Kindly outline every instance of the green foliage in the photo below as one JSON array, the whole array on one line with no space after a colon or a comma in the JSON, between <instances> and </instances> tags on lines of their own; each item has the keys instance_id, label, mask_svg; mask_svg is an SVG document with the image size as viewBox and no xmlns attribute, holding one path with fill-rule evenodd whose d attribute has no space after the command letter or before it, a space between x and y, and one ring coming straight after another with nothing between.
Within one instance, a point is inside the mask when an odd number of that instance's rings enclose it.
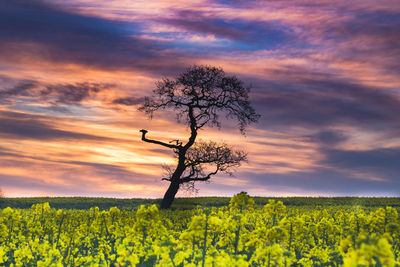
<instances>
[{"instance_id":1,"label":"green foliage","mask_svg":"<svg viewBox=\"0 0 400 267\"><path fill-rule=\"evenodd\" d=\"M279 199L270 199L261 206L244 192L234 196L226 206L213 207L205 205L190 209L159 210L156 205L141 205L134 209L121 209L114 207L104 210L94 206L88 210L70 209L56 209L47 203L38 203L25 210L8 207L0 210L0 266L349 266L400 266L400 218L398 208L390 206L383 207L338 205L318 206L289 206Z\"/></svg>"}]
</instances>

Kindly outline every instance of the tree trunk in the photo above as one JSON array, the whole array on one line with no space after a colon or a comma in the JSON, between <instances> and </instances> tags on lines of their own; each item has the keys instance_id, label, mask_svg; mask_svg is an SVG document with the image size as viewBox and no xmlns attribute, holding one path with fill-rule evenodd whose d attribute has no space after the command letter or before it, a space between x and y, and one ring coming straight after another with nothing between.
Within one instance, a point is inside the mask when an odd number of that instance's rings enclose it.
<instances>
[{"instance_id":1,"label":"tree trunk","mask_svg":"<svg viewBox=\"0 0 400 267\"><path fill-rule=\"evenodd\" d=\"M179 183L178 181L175 181L171 182L169 187L165 194L163 199L161 203L161 209L169 209L172 203L179 188Z\"/></svg>"}]
</instances>

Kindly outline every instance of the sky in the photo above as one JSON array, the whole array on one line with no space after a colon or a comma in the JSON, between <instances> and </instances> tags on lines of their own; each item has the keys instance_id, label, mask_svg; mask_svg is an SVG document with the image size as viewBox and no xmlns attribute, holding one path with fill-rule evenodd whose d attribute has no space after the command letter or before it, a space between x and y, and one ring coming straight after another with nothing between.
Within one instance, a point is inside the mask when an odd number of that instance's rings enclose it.
<instances>
[{"instance_id":1,"label":"sky","mask_svg":"<svg viewBox=\"0 0 400 267\"><path fill-rule=\"evenodd\" d=\"M170 112L158 112L151 120L137 110L145 96L150 96L157 80L165 77L174 78L194 64L220 67L229 75L235 75L251 88L250 98L252 105L261 116L259 123L249 126L244 137L233 123L224 123L220 129L204 128L199 133L199 139L221 141L248 152L248 162L236 169L234 176L217 175L208 183L198 183L198 196L229 196L242 191L257 196L400 196L400 0L373 1L369 0L336 1L328 0L258 1L192 0L135 1L121 0L98 1L88 0L2 0L0 4L0 187L5 197L54 196L79 196L160 198L168 187L168 182L162 181L163 165L174 165L173 154L166 148L141 141L140 129L148 129L148 137L164 141L189 138L189 131L185 125L177 123ZM194 196L182 189L177 196Z\"/></svg>"}]
</instances>

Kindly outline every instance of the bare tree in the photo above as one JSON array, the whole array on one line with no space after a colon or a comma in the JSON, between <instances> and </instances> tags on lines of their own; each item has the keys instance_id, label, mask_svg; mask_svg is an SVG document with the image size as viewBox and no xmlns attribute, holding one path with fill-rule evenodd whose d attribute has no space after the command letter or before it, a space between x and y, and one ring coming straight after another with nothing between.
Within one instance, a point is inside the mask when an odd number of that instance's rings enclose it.
<instances>
[{"instance_id":1,"label":"bare tree","mask_svg":"<svg viewBox=\"0 0 400 267\"><path fill-rule=\"evenodd\" d=\"M233 150L225 144L218 144L212 141L204 141L196 142L198 131L205 126L212 126L221 127L220 116L224 114L227 119L233 119L237 121L240 132L244 134L247 126L251 123L258 121L259 116L251 106L249 101L248 94L251 88L243 86L243 82L234 76L227 76L221 68L205 66L192 66L173 80L165 78L156 83L156 88L153 92L152 98L146 98L145 103L138 109L152 117L154 112L162 109L175 110L178 122L188 125L190 132L190 136L186 142L175 140L169 143L146 138L147 130L141 130L143 141L163 146L173 150L177 159L177 167L173 170L169 169L169 176L162 179L169 181L170 185L163 198L160 208L165 209L170 207L180 186L187 183L192 184L197 181L208 181L211 177L219 172L229 172L232 167L239 166L242 161L246 160L246 153L238 150Z\"/></svg>"}]
</instances>

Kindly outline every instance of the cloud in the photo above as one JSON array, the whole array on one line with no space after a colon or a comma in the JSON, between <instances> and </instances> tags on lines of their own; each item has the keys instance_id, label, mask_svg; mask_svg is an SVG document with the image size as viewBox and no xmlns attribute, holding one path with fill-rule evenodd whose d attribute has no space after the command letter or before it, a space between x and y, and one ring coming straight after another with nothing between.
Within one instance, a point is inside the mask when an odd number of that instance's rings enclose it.
<instances>
[{"instance_id":1,"label":"cloud","mask_svg":"<svg viewBox=\"0 0 400 267\"><path fill-rule=\"evenodd\" d=\"M340 24L334 24L334 26L326 28L326 35L331 35L338 45L336 54L341 58L354 61L355 60L368 63L374 63L376 67L383 67L386 73L390 73L394 74L399 72L400 68L400 10L393 9L391 10L380 10L376 7L377 10L365 9L367 10L358 10L350 20Z\"/></svg>"},{"instance_id":2,"label":"cloud","mask_svg":"<svg viewBox=\"0 0 400 267\"><path fill-rule=\"evenodd\" d=\"M315 142L320 144L329 146L333 146L347 140L348 138L343 132L335 131L324 130L312 135L306 136L311 142Z\"/></svg>"},{"instance_id":3,"label":"cloud","mask_svg":"<svg viewBox=\"0 0 400 267\"><path fill-rule=\"evenodd\" d=\"M22 191L24 196L37 194L44 195L89 195L93 196L106 195L110 197L121 196L148 197L163 191L160 179L153 176L142 173L137 173L119 165L84 161L80 160L70 160L54 159L47 157L23 155L19 152L7 149L4 153L0 151L1 163L0 179L4 190L8 192L17 189ZM147 167L155 167L150 165Z\"/></svg>"},{"instance_id":4,"label":"cloud","mask_svg":"<svg viewBox=\"0 0 400 267\"><path fill-rule=\"evenodd\" d=\"M192 34L203 34L215 36L219 38L227 39L231 41L243 42L252 45L251 49L268 49L277 48L277 46L288 45L296 37L289 28L277 21L260 23L260 21L254 20L253 21L234 18L222 18L217 15L199 11L191 10L183 10L176 13L173 18L167 18L159 19L158 22L169 24L177 27L182 28ZM246 49L251 48L242 46L233 45L232 49ZM222 48L227 50L227 47Z\"/></svg>"},{"instance_id":5,"label":"cloud","mask_svg":"<svg viewBox=\"0 0 400 267\"><path fill-rule=\"evenodd\" d=\"M272 194L282 192L296 192L308 195L312 194L333 196L331 195L352 196L356 195L365 196L400 196L400 181L398 174L400 171L400 148L381 149L382 148L363 151L353 150L330 149L325 147L319 151L324 155L319 163L320 167L315 167L303 172L279 173L268 173L268 170L263 174L239 172L237 176L248 181L248 188L267 188Z\"/></svg>"},{"instance_id":6,"label":"cloud","mask_svg":"<svg viewBox=\"0 0 400 267\"><path fill-rule=\"evenodd\" d=\"M6 62L21 62L30 61L33 65L44 60L61 63L77 63L83 65L112 70L119 69L144 70L152 72L159 70L170 73L170 65L166 66L165 60L179 62L179 56L171 51L167 54L162 52L169 47L156 42L147 40L140 37L140 25L133 23L126 24L113 20L104 19L87 15L76 14L60 5L53 5L48 2L24 0L20 1L14 0L0 3L0 58Z\"/></svg>"},{"instance_id":7,"label":"cloud","mask_svg":"<svg viewBox=\"0 0 400 267\"><path fill-rule=\"evenodd\" d=\"M327 149L322 150L326 157L323 163L324 163L339 169L347 169L352 170L352 169L373 171L372 172L385 175L390 174L394 176L390 178L397 180L400 184L400 180L397 174L400 173L400 147L394 147L392 148L381 148L370 150L365 150L360 151L356 150L349 150Z\"/></svg>"},{"instance_id":8,"label":"cloud","mask_svg":"<svg viewBox=\"0 0 400 267\"><path fill-rule=\"evenodd\" d=\"M113 86L109 84L93 83L86 82L71 84L42 84L36 81L30 80L22 80L14 86L8 89L4 89L0 91L0 100L5 98L20 97L20 96L33 98L39 100L53 103L54 104L77 104L85 99L98 93L104 90L109 89Z\"/></svg>"},{"instance_id":9,"label":"cloud","mask_svg":"<svg viewBox=\"0 0 400 267\"><path fill-rule=\"evenodd\" d=\"M138 105L144 103L145 98L141 97L124 97L122 98L118 98L113 100L112 103L115 104L130 106L134 105Z\"/></svg>"},{"instance_id":10,"label":"cloud","mask_svg":"<svg viewBox=\"0 0 400 267\"><path fill-rule=\"evenodd\" d=\"M25 80L21 81L16 85L9 89L4 89L0 91L0 101L2 97L13 96L30 96L31 94L30 90L31 92L37 86L37 82L30 80Z\"/></svg>"},{"instance_id":11,"label":"cloud","mask_svg":"<svg viewBox=\"0 0 400 267\"><path fill-rule=\"evenodd\" d=\"M294 126L313 127L317 128L338 125L349 125L372 129L373 130L379 125L381 130L399 129L400 119L394 114L400 114L400 101L389 92L381 89L358 84L351 80L340 79L334 76L323 79L317 77L309 78L304 71L305 79L298 78L292 82L290 70L287 73L287 81L276 80L259 82L254 90L258 97L254 101L258 111L262 114L261 123L267 127L289 127Z\"/></svg>"},{"instance_id":12,"label":"cloud","mask_svg":"<svg viewBox=\"0 0 400 267\"><path fill-rule=\"evenodd\" d=\"M24 138L40 140L44 141L49 140L86 140L101 141L112 140L112 139L105 137L94 135L63 130L54 128L56 118L51 119L48 117L30 114L11 112L0 111L0 136L3 138L19 139Z\"/></svg>"},{"instance_id":13,"label":"cloud","mask_svg":"<svg viewBox=\"0 0 400 267\"><path fill-rule=\"evenodd\" d=\"M48 182L45 178L39 179L31 179L33 178L28 176L14 175L8 175L0 174L0 179L2 182L2 188L13 188L15 187L29 192L28 195L37 193L37 191L41 192L45 191L46 192L52 192L50 195L56 194L69 195L69 194L74 195L81 195L89 193L81 187L69 188L70 187L63 184L53 184Z\"/></svg>"},{"instance_id":14,"label":"cloud","mask_svg":"<svg viewBox=\"0 0 400 267\"><path fill-rule=\"evenodd\" d=\"M68 84L48 85L44 90L40 91L40 96L45 98L55 96L57 102L68 103L78 103L90 96L110 87L111 86L107 84L91 83L85 82L87 83Z\"/></svg>"},{"instance_id":15,"label":"cloud","mask_svg":"<svg viewBox=\"0 0 400 267\"><path fill-rule=\"evenodd\" d=\"M326 196L400 196L400 183L397 178L392 177L386 181L370 179L370 176L361 177L356 174L343 172L329 168L324 168L320 167L308 172L299 172L284 174L272 174L266 173L262 174L246 173L241 172L236 175L242 179L246 179L247 183L246 190L250 192L257 189L264 188L272 195L282 193L295 193L303 195Z\"/></svg>"}]
</instances>

